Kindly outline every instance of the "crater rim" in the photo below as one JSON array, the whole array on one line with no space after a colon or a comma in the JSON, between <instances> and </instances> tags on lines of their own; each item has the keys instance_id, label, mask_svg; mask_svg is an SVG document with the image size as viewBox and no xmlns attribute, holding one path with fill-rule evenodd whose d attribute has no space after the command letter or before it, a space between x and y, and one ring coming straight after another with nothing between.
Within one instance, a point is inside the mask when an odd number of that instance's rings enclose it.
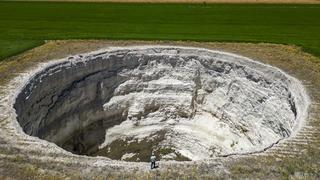
<instances>
[{"instance_id":1,"label":"crater rim","mask_svg":"<svg viewBox=\"0 0 320 180\"><path fill-rule=\"evenodd\" d=\"M91 53L80 54L56 60L53 60L47 63L42 64L38 67L33 70L29 71L20 83L20 87L16 89L13 104L13 106L16 102L16 98L33 78L42 71L55 65L66 62L72 62L74 58L80 55L86 58L100 53L108 53L113 52L119 50L140 50L154 48L158 48L162 49L171 48L192 50L199 51L206 51L212 53L216 53L222 55L224 55L241 59L245 62L248 62L269 68L272 70L280 72L282 74L291 81L295 83L295 84L299 89L306 106L303 110L302 108L301 111L298 115L295 125L292 129L292 133L289 137L279 140L281 141L293 137L299 130L303 124L306 118L309 101L308 95L305 90L300 81L289 75L280 69L251 59L246 57L231 53L216 50L212 50L203 48L190 47L174 46L159 46L157 45L147 46L134 46L116 47L112 47L95 51L89 52ZM39 137L34 137L24 133L17 119L15 119L20 128L21 132L30 138L37 138ZM41 141L45 141L52 144L60 149L60 147L53 142L48 141L40 139ZM260 153L258 151L256 152L250 152L244 154ZM267 147L263 150L271 148L272 147ZM68 153L69 155L69 151L62 149ZM76 154L71 154L78 156L83 156ZM19 115L15 114L15 118ZM235 155L241 155L240 153ZM16 110L12 107L14 111Z\"/></svg>"}]
</instances>

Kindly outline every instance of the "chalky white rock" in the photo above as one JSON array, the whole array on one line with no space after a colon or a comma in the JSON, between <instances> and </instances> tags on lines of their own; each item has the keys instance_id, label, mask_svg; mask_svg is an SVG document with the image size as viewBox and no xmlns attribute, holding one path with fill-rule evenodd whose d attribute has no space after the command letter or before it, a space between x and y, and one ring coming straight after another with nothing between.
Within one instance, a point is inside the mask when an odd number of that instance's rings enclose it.
<instances>
[{"instance_id":1,"label":"chalky white rock","mask_svg":"<svg viewBox=\"0 0 320 180\"><path fill-rule=\"evenodd\" d=\"M18 94L14 105L17 115L17 120L26 134L38 137L53 143L73 153L89 155L110 148L113 142L119 140L137 142L144 140L154 143L154 150L163 148L172 150L167 154L160 154L160 158L168 160L181 156L191 160L200 160L220 156L225 156L258 152L262 151L283 139L292 136L298 131L306 116L309 102L304 88L299 81L276 68L257 62L245 57L229 53L198 48L169 46L137 46L135 47L121 47L105 49L82 55L67 58L43 65L41 69L30 73L24 86ZM139 153L132 153L129 148L118 160L124 160L134 157L139 159ZM157 138L161 132L161 139Z\"/></svg>"}]
</instances>

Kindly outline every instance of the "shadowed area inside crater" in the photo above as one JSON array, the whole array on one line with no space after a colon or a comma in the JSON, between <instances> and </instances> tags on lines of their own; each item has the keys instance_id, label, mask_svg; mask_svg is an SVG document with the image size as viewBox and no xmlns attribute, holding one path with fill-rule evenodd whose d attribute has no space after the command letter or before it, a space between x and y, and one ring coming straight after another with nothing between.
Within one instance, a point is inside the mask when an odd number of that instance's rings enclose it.
<instances>
[{"instance_id":1,"label":"shadowed area inside crater","mask_svg":"<svg viewBox=\"0 0 320 180\"><path fill-rule=\"evenodd\" d=\"M133 47L110 50L103 50L85 55L79 55L67 58L48 66L33 76L18 95L14 105L17 115L17 119L25 133L54 143L66 150L76 154L96 156L105 156L113 159L131 161L148 161L151 151L155 152L158 158L162 160L199 160L213 157L247 153L259 151L291 135L306 109L306 101L304 92L297 80L272 67L261 64L240 56L221 52L202 49L175 47Z\"/></svg>"}]
</instances>

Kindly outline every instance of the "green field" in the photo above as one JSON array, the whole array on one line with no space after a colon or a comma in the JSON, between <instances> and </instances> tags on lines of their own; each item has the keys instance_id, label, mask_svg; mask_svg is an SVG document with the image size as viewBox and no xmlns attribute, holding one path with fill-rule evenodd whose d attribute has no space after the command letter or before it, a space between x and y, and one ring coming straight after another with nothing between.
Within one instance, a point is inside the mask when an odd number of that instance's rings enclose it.
<instances>
[{"instance_id":1,"label":"green field","mask_svg":"<svg viewBox=\"0 0 320 180\"><path fill-rule=\"evenodd\" d=\"M205 41L266 42L286 44L294 44L303 47L305 51L312 53L320 57L320 5L304 5L228 4L133 4L110 3L38 2L2 2L0 4L0 60L41 44L44 40L67 39L130 39L153 40L182 40Z\"/></svg>"}]
</instances>

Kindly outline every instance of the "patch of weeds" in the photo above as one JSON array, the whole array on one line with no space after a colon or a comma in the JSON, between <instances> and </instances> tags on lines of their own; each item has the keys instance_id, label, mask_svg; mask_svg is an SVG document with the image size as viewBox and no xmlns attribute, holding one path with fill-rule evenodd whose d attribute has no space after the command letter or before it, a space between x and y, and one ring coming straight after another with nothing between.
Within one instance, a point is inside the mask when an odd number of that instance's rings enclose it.
<instances>
[{"instance_id":1,"label":"patch of weeds","mask_svg":"<svg viewBox=\"0 0 320 180\"><path fill-rule=\"evenodd\" d=\"M126 161L143 162L149 162L152 151L153 151L158 159L168 154L173 153L176 155L173 160L180 161L190 161L190 159L182 155L178 152L171 148L167 147L162 147L160 144L165 138L166 131L159 131L149 136L155 138L149 139L151 138L145 138L141 140L134 139L130 137L131 138L118 139L114 141L105 147L96 152L91 155L96 156L103 156L108 157L112 159L119 160L127 153L133 153L134 155L125 159Z\"/></svg>"},{"instance_id":2,"label":"patch of weeds","mask_svg":"<svg viewBox=\"0 0 320 180\"><path fill-rule=\"evenodd\" d=\"M163 141L165 137L165 131L159 131L151 135L155 137L151 139L145 138L139 141L139 140L131 138L118 139L114 141L107 146L92 154L94 156L103 156L108 157L112 159L119 160L123 157L122 156L128 153L134 153L135 155L131 157L126 159L126 161L147 162L149 162L150 154L151 156L152 150L158 149L156 148L159 147L159 143ZM158 155L160 154L155 154Z\"/></svg>"},{"instance_id":3,"label":"patch of weeds","mask_svg":"<svg viewBox=\"0 0 320 180\"><path fill-rule=\"evenodd\" d=\"M159 148L159 149L155 151L155 155L158 157L164 157L162 156L167 155L171 153L175 154L175 157L171 160L182 161L190 161L190 159L184 156L180 153L175 151L174 149L170 148Z\"/></svg>"}]
</instances>

